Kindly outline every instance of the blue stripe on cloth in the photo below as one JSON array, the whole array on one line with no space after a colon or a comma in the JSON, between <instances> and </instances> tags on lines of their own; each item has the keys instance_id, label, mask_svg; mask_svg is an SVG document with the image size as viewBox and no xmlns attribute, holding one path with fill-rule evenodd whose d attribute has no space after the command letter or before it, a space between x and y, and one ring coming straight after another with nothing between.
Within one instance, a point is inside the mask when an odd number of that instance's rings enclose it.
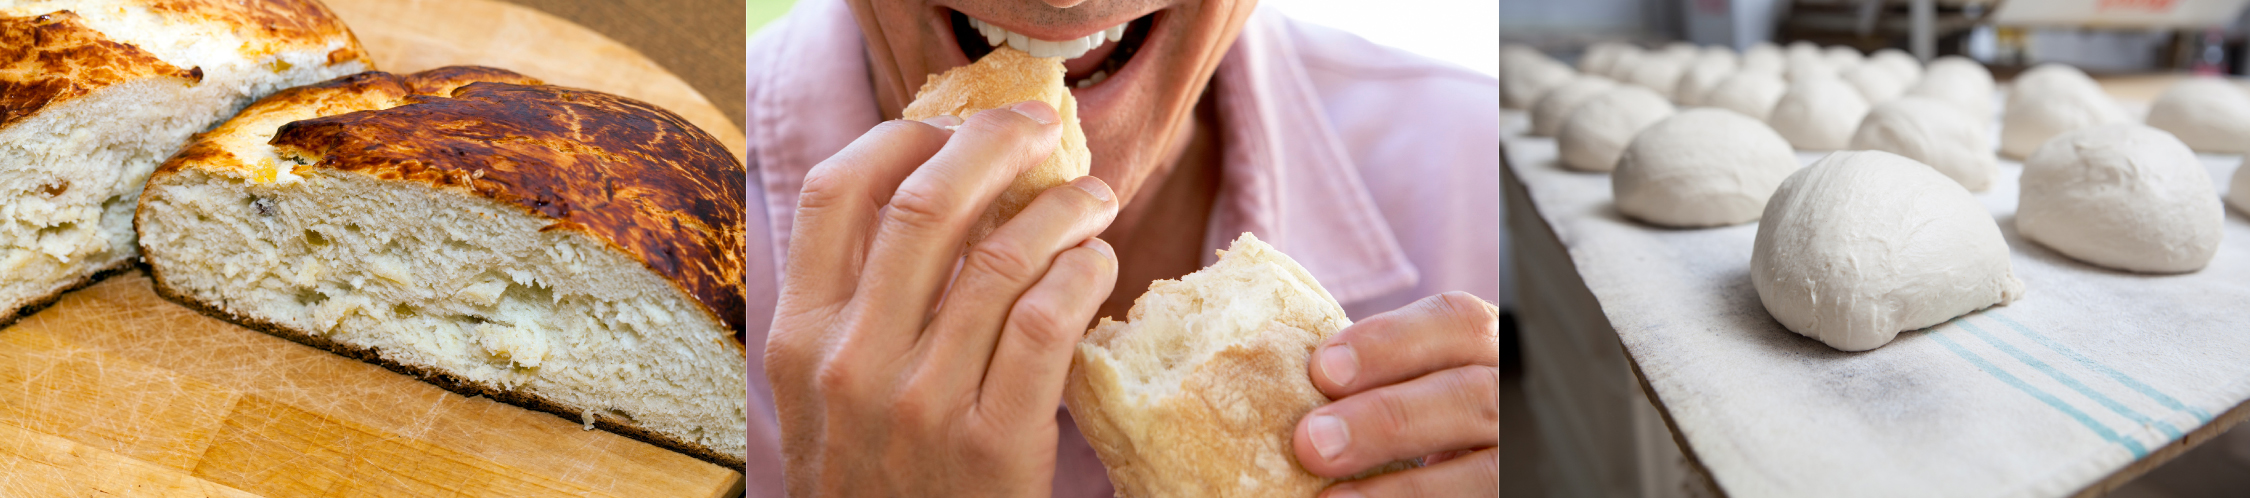
<instances>
[{"instance_id":1,"label":"blue stripe on cloth","mask_svg":"<svg viewBox=\"0 0 2250 498\"><path fill-rule=\"evenodd\" d=\"M2146 456L2147 449L2137 441L2124 438L2105 426L2095 421L2088 415L2056 397L2002 370L1959 344L1940 332L1939 328L1931 328L1927 334L1962 358L2001 381L2020 390L2072 418L2106 440L2119 444L2127 449L2136 460Z\"/></svg>"},{"instance_id":2,"label":"blue stripe on cloth","mask_svg":"<svg viewBox=\"0 0 2250 498\"><path fill-rule=\"evenodd\" d=\"M2174 410L2183 411L2195 416L2199 424L2211 421L2213 416L2204 410L2188 406L2156 389L2138 381L2130 376L2095 361L2066 347L2052 339L2034 331L1996 311L1988 311L1979 315L1990 317L2015 330L2025 336L2089 369L2100 372L2116 381L2149 397L2166 407Z\"/></svg>"},{"instance_id":3,"label":"blue stripe on cloth","mask_svg":"<svg viewBox=\"0 0 2250 498\"><path fill-rule=\"evenodd\" d=\"M1970 323L1964 318L1954 323L1987 343L2025 364L2030 366L2074 391L2094 400L2112 412L2143 425L2156 427L2172 439L2179 439L2182 433L2169 423L2151 419L2091 388L2040 360L2025 353L2021 350L2002 341Z\"/></svg>"}]
</instances>

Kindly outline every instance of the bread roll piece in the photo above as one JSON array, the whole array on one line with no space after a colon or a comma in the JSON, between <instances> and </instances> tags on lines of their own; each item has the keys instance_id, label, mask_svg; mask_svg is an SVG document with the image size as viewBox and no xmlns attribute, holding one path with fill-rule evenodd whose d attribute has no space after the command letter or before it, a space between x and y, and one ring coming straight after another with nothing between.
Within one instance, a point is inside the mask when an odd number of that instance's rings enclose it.
<instances>
[{"instance_id":1,"label":"bread roll piece","mask_svg":"<svg viewBox=\"0 0 2250 498\"><path fill-rule=\"evenodd\" d=\"M130 224L135 201L150 173L191 137L275 90L371 69L353 35L333 14L314 1L90 1L0 2L0 326L107 271L125 269L139 257Z\"/></svg>"},{"instance_id":2,"label":"bread roll piece","mask_svg":"<svg viewBox=\"0 0 2250 498\"><path fill-rule=\"evenodd\" d=\"M1038 165L1022 173L986 210L971 230L968 243L973 244L1019 212L1043 191L1089 174L1090 154L1075 109L1075 99L1063 82L1065 71L1060 58L1040 58L1010 47L1001 47L972 64L955 68L929 78L918 91L915 100L902 111L905 119L920 120L943 115L966 118L980 111L998 108L1029 100L1044 101L1056 110L1064 127L1059 143L1051 155Z\"/></svg>"},{"instance_id":3,"label":"bread roll piece","mask_svg":"<svg viewBox=\"0 0 2250 498\"><path fill-rule=\"evenodd\" d=\"M743 270L745 169L717 140L673 114L640 102L597 92L541 85L537 80L497 69L453 66L409 75L369 72L276 93L203 136L156 170L136 216L140 240L159 293L192 307L272 334L388 367L464 394L481 395L596 426L736 468L744 462L746 429Z\"/></svg>"},{"instance_id":4,"label":"bread roll piece","mask_svg":"<svg viewBox=\"0 0 2250 498\"><path fill-rule=\"evenodd\" d=\"M1310 382L1308 360L1315 347L1351 322L1336 300L1295 261L1246 232L1213 265L1177 280L1157 280L1134 304L1125 323L1105 318L1079 343L1065 394L1066 404L1084 436L1097 453L1120 497L1310 497L1334 481L1310 474L1298 465L1290 444L1299 418L1330 401ZM1375 471L1383 472L1406 468L1400 462Z\"/></svg>"}]
</instances>

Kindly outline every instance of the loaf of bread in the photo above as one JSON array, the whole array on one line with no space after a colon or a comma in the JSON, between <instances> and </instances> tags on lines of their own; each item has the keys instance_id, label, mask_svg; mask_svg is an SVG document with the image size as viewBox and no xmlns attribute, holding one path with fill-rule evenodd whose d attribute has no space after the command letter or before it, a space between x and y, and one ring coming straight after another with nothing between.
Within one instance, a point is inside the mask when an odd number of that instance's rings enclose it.
<instances>
[{"instance_id":1,"label":"loaf of bread","mask_svg":"<svg viewBox=\"0 0 2250 498\"><path fill-rule=\"evenodd\" d=\"M138 258L131 225L134 203L151 171L197 133L233 114L252 101L280 89L372 69L352 34L335 16L314 0L84 0L0 2L0 326L105 272L127 268Z\"/></svg>"},{"instance_id":2,"label":"loaf of bread","mask_svg":"<svg viewBox=\"0 0 2250 498\"><path fill-rule=\"evenodd\" d=\"M1135 302L1125 323L1105 318L1078 344L1065 392L1066 407L1106 468L1119 497L1311 497L1334 481L1308 473L1298 464L1291 446L1296 424L1306 413L1331 401L1311 383L1307 361L1317 345L1351 323L1335 299L1292 259L1246 232L1211 266L1176 280L1157 280Z\"/></svg>"},{"instance_id":3,"label":"loaf of bread","mask_svg":"<svg viewBox=\"0 0 2250 498\"><path fill-rule=\"evenodd\" d=\"M973 64L955 68L929 78L918 91L915 100L902 111L906 119L921 120L944 115L966 118L978 112L1032 100L1042 101L1056 109L1064 128L1059 144L1048 158L1020 175L988 208L971 230L969 242L981 240L998 226L1018 213L1043 191L1089 174L1090 154L1076 112L1076 101L1064 83L1065 70L1059 58L1040 58L1011 47L999 47Z\"/></svg>"},{"instance_id":4,"label":"loaf of bread","mask_svg":"<svg viewBox=\"0 0 2250 498\"><path fill-rule=\"evenodd\" d=\"M409 75L369 72L284 91L255 103L157 168L140 203L136 227L159 293L213 315L299 342L386 366L450 389L552 413L729 466L743 465L746 432L743 268L745 169L716 139L671 113L641 102L597 92L552 86L505 70L454 66Z\"/></svg>"}]
</instances>

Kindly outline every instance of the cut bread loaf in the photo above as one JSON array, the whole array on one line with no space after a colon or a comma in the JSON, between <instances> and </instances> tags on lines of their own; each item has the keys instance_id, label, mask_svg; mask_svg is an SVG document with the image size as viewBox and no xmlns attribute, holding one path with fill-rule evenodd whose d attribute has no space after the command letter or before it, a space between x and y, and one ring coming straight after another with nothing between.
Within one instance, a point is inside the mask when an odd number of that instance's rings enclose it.
<instances>
[{"instance_id":1,"label":"cut bread loaf","mask_svg":"<svg viewBox=\"0 0 2250 498\"><path fill-rule=\"evenodd\" d=\"M0 326L73 288L91 282L98 274L127 267L138 257L130 223L135 202L150 172L195 134L234 114L245 105L276 90L371 69L354 36L326 9L313 0L109 0L0 1Z\"/></svg>"},{"instance_id":2,"label":"cut bread loaf","mask_svg":"<svg viewBox=\"0 0 2250 498\"><path fill-rule=\"evenodd\" d=\"M1334 481L1308 473L1298 464L1291 446L1296 423L1308 412L1331 401L1310 382L1308 360L1317 345L1351 323L1335 299L1293 260L1246 232L1211 266L1176 280L1157 280L1134 304L1125 323L1103 318L1078 345L1064 398L1079 428L1106 467L1121 497L1310 497Z\"/></svg>"},{"instance_id":3,"label":"cut bread loaf","mask_svg":"<svg viewBox=\"0 0 2250 498\"><path fill-rule=\"evenodd\" d=\"M948 115L965 119L978 112L1032 100L1044 101L1056 110L1064 128L1056 149L1040 164L1024 172L991 204L972 228L968 240L972 245L1019 212L1043 191L1089 174L1090 154L1076 112L1075 99L1065 85L1065 71L1060 58L1034 57L1018 49L1002 46L970 65L955 68L929 78L918 91L914 101L903 110L904 119L919 120Z\"/></svg>"},{"instance_id":4,"label":"cut bread loaf","mask_svg":"<svg viewBox=\"0 0 2250 498\"><path fill-rule=\"evenodd\" d=\"M276 93L205 135L156 170L138 209L139 238L160 294L226 319L413 375L459 392L489 396L676 449L718 464L739 467L744 462L746 429L743 270L744 168L717 140L668 111L599 92L541 85L537 80L493 68L449 67L407 75L369 72Z\"/></svg>"}]
</instances>

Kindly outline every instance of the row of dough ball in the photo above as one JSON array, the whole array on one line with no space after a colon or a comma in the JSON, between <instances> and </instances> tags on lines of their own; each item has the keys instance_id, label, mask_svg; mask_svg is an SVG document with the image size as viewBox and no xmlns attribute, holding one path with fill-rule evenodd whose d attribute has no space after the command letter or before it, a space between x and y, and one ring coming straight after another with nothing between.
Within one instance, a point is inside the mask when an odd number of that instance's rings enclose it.
<instances>
[{"instance_id":1,"label":"row of dough ball","mask_svg":"<svg viewBox=\"0 0 2250 498\"><path fill-rule=\"evenodd\" d=\"M1674 113L1653 91L1627 89L1610 106L1641 109L1589 120L1589 126L1648 120L1645 130L1627 134L1612 183L1619 210L1638 219L1666 226L1726 225L1763 217L1753 255L1753 280L1769 312L1791 330L1849 352L1885 345L1901 331L1922 328L2021 296L2023 284L2014 278L1996 224L1968 192L1973 183L1911 158L1882 152L1839 152L1799 171L1790 144L1765 123L1713 108ZM2224 216L2208 177L2191 147L2168 131L2117 120L2094 120L2094 127L2049 126L2054 137L2035 137L2043 145L2028 153L2016 224L2026 238L2087 263L2133 271L2165 273L2199 270L2216 254ZM1942 100L1909 98L1885 104L1856 126L1853 149L1869 142L1931 146L1932 139L1987 136L1973 119L1924 119L1947 116ZM2149 124L2226 137L2231 105L2213 106L2211 94L2240 95L2229 83L2193 79L2170 90L2151 111ZM2082 73L2041 67L2018 93L2061 95L2009 107L2062 115L2110 104ZM2250 213L2250 162L2236 173L2227 201ZM1938 149L1977 152L1990 170L1991 148L1989 142ZM2082 88L2065 78L2073 74L2084 81Z\"/></svg>"},{"instance_id":2,"label":"row of dough ball","mask_svg":"<svg viewBox=\"0 0 2250 498\"><path fill-rule=\"evenodd\" d=\"M1699 228L1759 220L1750 271L1763 305L1786 328L1844 351L1863 351L1886 344L1902 331L1924 328L1989 306L2006 304L2023 295L2024 285L2013 276L2007 246L1994 219L1961 183L1916 160L1883 151L1839 151L1801 169L1784 139L1764 124L1729 111L1701 107L1666 117L1633 139L1611 179L1616 208L1629 217L1662 226ZM2048 142L2026 160L2015 223L2020 235L2059 253L2094 265L2137 272L2170 273L2199 271L2217 255L2225 214L2198 156L2170 133L2140 124L2120 123L2073 131ZM2237 171L2230 200L2250 213L2250 164Z\"/></svg>"}]
</instances>

